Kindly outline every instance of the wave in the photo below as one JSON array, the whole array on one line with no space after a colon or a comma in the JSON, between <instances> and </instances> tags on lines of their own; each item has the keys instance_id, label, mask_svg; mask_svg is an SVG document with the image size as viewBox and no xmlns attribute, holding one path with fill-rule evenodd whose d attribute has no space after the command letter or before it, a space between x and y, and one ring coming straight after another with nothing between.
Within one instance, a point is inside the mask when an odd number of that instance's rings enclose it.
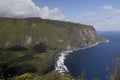
<instances>
[{"instance_id":1,"label":"wave","mask_svg":"<svg viewBox=\"0 0 120 80\"><path fill-rule=\"evenodd\" d=\"M68 73L69 71L65 65L64 62L65 59L68 54L74 52L72 50L68 50L68 51L58 53L60 54L58 58L57 62L55 66L55 70L61 73Z\"/></svg>"},{"instance_id":2,"label":"wave","mask_svg":"<svg viewBox=\"0 0 120 80\"><path fill-rule=\"evenodd\" d=\"M111 42L108 40L106 40L106 42Z\"/></svg>"},{"instance_id":3,"label":"wave","mask_svg":"<svg viewBox=\"0 0 120 80\"><path fill-rule=\"evenodd\" d=\"M55 66L55 70L62 74L67 73L69 73L69 71L67 67L66 65L65 67L64 61L66 58L66 56L74 51L76 51L81 49L85 49L93 47L99 44L100 43L102 42L98 42L94 44L87 47L79 48L77 49L73 48L73 49L62 52L57 53L59 54L59 55L56 62ZM109 42L109 40L106 40L106 42Z\"/></svg>"}]
</instances>

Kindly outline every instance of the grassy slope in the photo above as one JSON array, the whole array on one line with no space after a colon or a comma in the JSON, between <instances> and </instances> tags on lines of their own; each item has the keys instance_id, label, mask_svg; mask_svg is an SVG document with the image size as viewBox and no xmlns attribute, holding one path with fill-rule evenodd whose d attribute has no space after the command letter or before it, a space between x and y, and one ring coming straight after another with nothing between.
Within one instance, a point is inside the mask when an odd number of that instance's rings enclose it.
<instances>
[{"instance_id":1,"label":"grassy slope","mask_svg":"<svg viewBox=\"0 0 120 80\"><path fill-rule=\"evenodd\" d=\"M0 47L10 47L14 45L19 45L27 47L29 47L37 44L43 42L49 46L52 47L62 49L66 49L68 45L80 47L89 45L94 43L98 40L97 39L96 33L93 27L91 26L84 25L75 23L65 22L59 21L47 20L43 20L39 18L35 18L19 19L4 18L0 18Z\"/></svg>"},{"instance_id":2,"label":"grassy slope","mask_svg":"<svg viewBox=\"0 0 120 80\"><path fill-rule=\"evenodd\" d=\"M63 47L59 41L60 39L64 39L64 41L66 41L68 36L68 34L64 29L57 27L54 26L54 25L47 23L33 23L27 20L13 19L0 19L0 46L3 47L7 46L18 45L29 46L29 44L27 44L28 39L29 35L32 39L32 41L30 45L35 45L37 43L44 42L49 45L51 46L52 45L54 47L56 47L56 45L61 45L59 46ZM61 43L64 44L66 44L66 42Z\"/></svg>"},{"instance_id":3,"label":"grassy slope","mask_svg":"<svg viewBox=\"0 0 120 80\"><path fill-rule=\"evenodd\" d=\"M5 74L1 74L0 79L3 79L3 77L3 75L7 75L5 76L4 77L5 78L7 79L5 80L72 80L73 78L72 76L68 74L62 75L53 70L54 68L54 56L56 52L57 51L49 50L43 53L37 53L30 51L0 51L0 73L2 69L1 68L1 63L7 63L7 67L8 67L5 71L4 69L4 73ZM75 80L84 80L84 77L80 76L82 77L78 77L80 78Z\"/></svg>"},{"instance_id":4,"label":"grassy slope","mask_svg":"<svg viewBox=\"0 0 120 80\"><path fill-rule=\"evenodd\" d=\"M60 78L59 80L63 80L64 79L60 79L65 76L63 76L59 74L56 74L56 72L54 72L47 74L48 72L54 69L54 56L56 52L60 49L66 49L67 46L72 43L73 47L75 44L75 46L79 44L84 46L83 43L89 42L86 40L90 39L88 40L93 43L96 42L96 35L93 27L80 24L76 24L68 22L55 21L49 20L44 20L36 18L26 19L18 19L4 18L0 18L0 47L5 49L12 46L17 45L23 46L28 48L30 50L24 51L2 51L0 54L0 73L2 69L1 64L6 64L8 68L14 68L15 70L15 75L18 75L26 73L32 73L40 75L44 80L49 80L50 77L56 78L56 76L60 76ZM41 53L37 53L33 51L32 52L32 47L37 44L41 43L41 42L46 44L48 48L55 48L54 50L49 49L45 52ZM92 35L90 37L89 31L89 29ZM17 80L21 80L19 79L14 79ZM68 80L72 80L70 79L65 79ZM42 75L45 74L46 74L47 75ZM14 73L9 73L12 74ZM53 80L52 78L51 80Z\"/></svg>"},{"instance_id":5,"label":"grassy slope","mask_svg":"<svg viewBox=\"0 0 120 80\"><path fill-rule=\"evenodd\" d=\"M20 75L24 73L37 73L41 75L48 73L49 71L54 70L54 56L56 52L55 50L48 50L48 51L41 53L29 51L0 51L0 73L2 70L3 69L1 68L6 69L5 72L6 76L5 76L6 78L8 74L11 74ZM9 73L9 70L10 68L11 70ZM14 68L14 70L11 69L12 68ZM8 68L3 67L5 66ZM12 73L13 72L15 73Z\"/></svg>"}]
</instances>

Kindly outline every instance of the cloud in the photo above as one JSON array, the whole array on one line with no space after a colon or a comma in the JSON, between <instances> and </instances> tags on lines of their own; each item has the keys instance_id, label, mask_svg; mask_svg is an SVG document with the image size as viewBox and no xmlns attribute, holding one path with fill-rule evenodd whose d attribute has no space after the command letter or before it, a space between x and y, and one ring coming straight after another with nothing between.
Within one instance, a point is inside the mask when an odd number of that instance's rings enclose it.
<instances>
[{"instance_id":1,"label":"cloud","mask_svg":"<svg viewBox=\"0 0 120 80\"><path fill-rule=\"evenodd\" d=\"M94 18L90 17L92 18L87 18L82 21L84 24L92 25L97 29L95 30L107 31L110 30L108 31L113 30L117 30L120 28L116 29L116 26L117 28L119 24L120 25L117 21L112 18L103 17L99 16L100 17Z\"/></svg>"},{"instance_id":2,"label":"cloud","mask_svg":"<svg viewBox=\"0 0 120 80\"><path fill-rule=\"evenodd\" d=\"M84 15L81 15L81 18L80 23L91 25L92 25L97 29L95 30L106 31L120 31L120 21L119 23L120 17L120 9L117 9L112 6L106 6L108 5L104 6L101 6L102 10L99 10L98 8L99 14L97 11L95 12L90 11L85 13L81 13ZM102 11L103 9L104 11L105 12Z\"/></svg>"},{"instance_id":3,"label":"cloud","mask_svg":"<svg viewBox=\"0 0 120 80\"><path fill-rule=\"evenodd\" d=\"M36 5L35 4L32 0L1 0L0 3L0 17L8 17L19 18L34 17L40 17L44 19L47 19L60 20L68 21L69 19L64 16L58 8L56 8L50 9L50 8L46 6L42 8L41 8Z\"/></svg>"},{"instance_id":4,"label":"cloud","mask_svg":"<svg viewBox=\"0 0 120 80\"><path fill-rule=\"evenodd\" d=\"M103 6L102 8L105 10L113 10L113 7L111 6Z\"/></svg>"},{"instance_id":5,"label":"cloud","mask_svg":"<svg viewBox=\"0 0 120 80\"><path fill-rule=\"evenodd\" d=\"M81 15L84 17L91 17L96 16L96 13L94 12L87 12Z\"/></svg>"},{"instance_id":6,"label":"cloud","mask_svg":"<svg viewBox=\"0 0 120 80\"><path fill-rule=\"evenodd\" d=\"M111 14L120 14L120 9L116 9L111 6L102 6L102 9Z\"/></svg>"}]
</instances>

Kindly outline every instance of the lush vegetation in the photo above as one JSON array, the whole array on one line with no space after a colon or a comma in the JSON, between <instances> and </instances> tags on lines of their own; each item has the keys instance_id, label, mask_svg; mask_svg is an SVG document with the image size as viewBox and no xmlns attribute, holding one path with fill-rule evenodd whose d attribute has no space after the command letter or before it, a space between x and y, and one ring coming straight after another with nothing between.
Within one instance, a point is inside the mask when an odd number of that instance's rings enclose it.
<instances>
[{"instance_id":1,"label":"lush vegetation","mask_svg":"<svg viewBox=\"0 0 120 80\"><path fill-rule=\"evenodd\" d=\"M61 74L54 71L52 72L51 72L45 75L38 75L31 73L26 73L22 75L18 76L12 78L12 80L28 80L26 79L31 80L72 80L72 77L70 75L64 74L66 75L61 75Z\"/></svg>"},{"instance_id":2,"label":"lush vegetation","mask_svg":"<svg viewBox=\"0 0 120 80\"><path fill-rule=\"evenodd\" d=\"M72 77L68 74L62 75L54 71L55 59L55 54L59 52L57 51L64 50L65 50L69 48L73 48L84 47L92 44L97 42L101 40L96 34L96 32L94 28L92 26L75 23L58 21L50 20L45 20L38 18L15 19L12 18L0 18L0 79L17 80L72 80ZM80 78L76 78L76 80L84 80L86 79L82 76L78 77Z\"/></svg>"},{"instance_id":3,"label":"lush vegetation","mask_svg":"<svg viewBox=\"0 0 120 80\"><path fill-rule=\"evenodd\" d=\"M50 71L54 70L54 65L55 65L54 61L55 57L55 52L56 54L57 50L51 50L47 49L47 48L42 42L39 46L37 45L34 46L33 49L28 49L21 47L17 47L19 46L15 47L15 46L13 47L7 48L9 49L4 49L0 50L0 73L1 77L0 78L7 78L7 79L17 75L20 75L26 73L33 73L41 75L47 74ZM39 48L39 52L38 50Z\"/></svg>"},{"instance_id":4,"label":"lush vegetation","mask_svg":"<svg viewBox=\"0 0 120 80\"><path fill-rule=\"evenodd\" d=\"M116 66L115 66L113 74L110 75L109 80L120 80L120 56L117 56L116 60L115 58L115 62Z\"/></svg>"},{"instance_id":5,"label":"lush vegetation","mask_svg":"<svg viewBox=\"0 0 120 80\"><path fill-rule=\"evenodd\" d=\"M37 50L37 53L34 49L32 50L22 50L21 52L21 48L20 46L20 51L19 51L15 49L15 51L13 51L14 49L15 48L11 49L10 49L6 51L7 50L1 50L0 53L1 57L0 55L0 79L13 80L71 80L74 78L71 75L67 74L65 74L63 75L55 71L54 70L54 65L55 65L54 61L55 57L55 53L57 53L57 50L48 50L48 49L43 52L43 51L38 52ZM80 77L76 79L79 80L84 80L83 78L85 77ZM43 44L42 45L43 47Z\"/></svg>"},{"instance_id":6,"label":"lush vegetation","mask_svg":"<svg viewBox=\"0 0 120 80\"><path fill-rule=\"evenodd\" d=\"M3 48L15 46L23 46L28 48L35 45L40 43L44 43L48 46L52 47L53 48L66 49L68 46L73 47L81 47L90 45L94 43L98 40L99 40L98 35L97 37L95 29L92 26L80 24L76 23L66 22L50 20L45 20L38 18L29 18L23 19L5 18L0 18L0 48Z\"/></svg>"}]
</instances>

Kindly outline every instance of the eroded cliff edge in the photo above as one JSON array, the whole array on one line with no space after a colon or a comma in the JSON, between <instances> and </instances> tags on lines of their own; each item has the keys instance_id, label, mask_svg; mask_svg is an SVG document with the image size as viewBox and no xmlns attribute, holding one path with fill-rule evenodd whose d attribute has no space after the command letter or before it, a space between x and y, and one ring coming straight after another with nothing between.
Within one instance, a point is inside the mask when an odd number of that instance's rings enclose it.
<instances>
[{"instance_id":1,"label":"eroded cliff edge","mask_svg":"<svg viewBox=\"0 0 120 80\"><path fill-rule=\"evenodd\" d=\"M40 43L44 43L48 46L53 47L51 48L66 49L77 48L86 47L97 42L102 41L104 40L98 36L93 26L80 24L78 23L67 22L52 20L43 19L39 18L30 18L22 19L4 18L0 18L0 47L9 47L13 46L18 45L26 47L29 47Z\"/></svg>"}]
</instances>

